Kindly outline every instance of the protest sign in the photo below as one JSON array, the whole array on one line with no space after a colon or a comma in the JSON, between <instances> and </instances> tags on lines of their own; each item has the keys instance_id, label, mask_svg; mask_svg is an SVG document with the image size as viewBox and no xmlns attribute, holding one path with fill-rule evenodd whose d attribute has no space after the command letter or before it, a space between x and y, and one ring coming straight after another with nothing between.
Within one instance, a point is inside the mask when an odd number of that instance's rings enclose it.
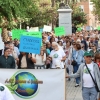
<instances>
[{"instance_id":1,"label":"protest sign","mask_svg":"<svg viewBox=\"0 0 100 100\"><path fill-rule=\"evenodd\" d=\"M4 49L4 42L1 42L0 40L0 50Z\"/></svg>"},{"instance_id":2,"label":"protest sign","mask_svg":"<svg viewBox=\"0 0 100 100\"><path fill-rule=\"evenodd\" d=\"M31 27L29 31L32 32L38 32L39 31L39 27Z\"/></svg>"},{"instance_id":3,"label":"protest sign","mask_svg":"<svg viewBox=\"0 0 100 100\"><path fill-rule=\"evenodd\" d=\"M21 30L17 29L16 30L12 30L12 39L18 38L16 39L20 40L20 38L23 32L25 32L25 30Z\"/></svg>"},{"instance_id":4,"label":"protest sign","mask_svg":"<svg viewBox=\"0 0 100 100\"><path fill-rule=\"evenodd\" d=\"M44 25L43 32L51 32L52 31L52 27L50 26Z\"/></svg>"},{"instance_id":5,"label":"protest sign","mask_svg":"<svg viewBox=\"0 0 100 100\"><path fill-rule=\"evenodd\" d=\"M100 30L100 26L98 26L97 30Z\"/></svg>"},{"instance_id":6,"label":"protest sign","mask_svg":"<svg viewBox=\"0 0 100 100\"><path fill-rule=\"evenodd\" d=\"M65 35L65 28L63 27L56 27L55 29L54 27L55 34L56 36L60 36Z\"/></svg>"},{"instance_id":7,"label":"protest sign","mask_svg":"<svg viewBox=\"0 0 100 100\"><path fill-rule=\"evenodd\" d=\"M0 27L0 35L2 33L2 29Z\"/></svg>"},{"instance_id":8,"label":"protest sign","mask_svg":"<svg viewBox=\"0 0 100 100\"><path fill-rule=\"evenodd\" d=\"M83 29L79 27L78 29L77 27L77 31L81 31Z\"/></svg>"},{"instance_id":9,"label":"protest sign","mask_svg":"<svg viewBox=\"0 0 100 100\"><path fill-rule=\"evenodd\" d=\"M42 36L41 32L24 32L23 35L26 36L30 36L40 38L42 38ZM41 45L42 47L42 43L41 41ZM42 39L41 40L42 42Z\"/></svg>"},{"instance_id":10,"label":"protest sign","mask_svg":"<svg viewBox=\"0 0 100 100\"><path fill-rule=\"evenodd\" d=\"M39 32L43 33L43 28L42 28L38 30L41 31Z\"/></svg>"},{"instance_id":11,"label":"protest sign","mask_svg":"<svg viewBox=\"0 0 100 100\"><path fill-rule=\"evenodd\" d=\"M20 42L20 46L19 50L22 52L32 53L36 54L40 54L41 42L41 38L34 37L28 36L21 36Z\"/></svg>"},{"instance_id":12,"label":"protest sign","mask_svg":"<svg viewBox=\"0 0 100 100\"><path fill-rule=\"evenodd\" d=\"M23 35L35 37L42 38L42 36L41 32L24 32Z\"/></svg>"}]
</instances>

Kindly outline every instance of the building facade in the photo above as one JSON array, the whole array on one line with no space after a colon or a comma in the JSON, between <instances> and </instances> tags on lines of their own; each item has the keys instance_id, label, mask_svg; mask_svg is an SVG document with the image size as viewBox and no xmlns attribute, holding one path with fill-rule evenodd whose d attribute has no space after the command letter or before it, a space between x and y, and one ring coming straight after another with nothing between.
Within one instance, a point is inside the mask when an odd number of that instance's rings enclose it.
<instances>
[{"instance_id":1,"label":"building facade","mask_svg":"<svg viewBox=\"0 0 100 100\"><path fill-rule=\"evenodd\" d=\"M78 6L81 6L79 7L83 10L82 11L86 13L87 21L87 23L84 27L84 29L89 30L93 28L94 29L95 29L100 25L100 21L99 23L97 16L93 14L93 8L94 10L93 3L89 0L87 1L86 1L78 3Z\"/></svg>"}]
</instances>

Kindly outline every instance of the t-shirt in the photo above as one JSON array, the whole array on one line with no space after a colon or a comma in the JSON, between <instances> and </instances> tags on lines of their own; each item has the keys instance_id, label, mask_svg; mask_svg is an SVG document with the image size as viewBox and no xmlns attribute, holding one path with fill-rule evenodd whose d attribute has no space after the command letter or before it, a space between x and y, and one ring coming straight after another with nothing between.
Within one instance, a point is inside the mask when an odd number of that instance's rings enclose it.
<instances>
[{"instance_id":1,"label":"t-shirt","mask_svg":"<svg viewBox=\"0 0 100 100\"><path fill-rule=\"evenodd\" d=\"M86 66L84 66L83 75L83 87L88 87L89 88L94 87L94 83L88 71ZM89 63L91 64L87 64L88 67L94 79L94 72L93 67L93 63Z\"/></svg>"},{"instance_id":2,"label":"t-shirt","mask_svg":"<svg viewBox=\"0 0 100 100\"><path fill-rule=\"evenodd\" d=\"M23 56L21 62L21 68L27 68L26 56Z\"/></svg>"},{"instance_id":3,"label":"t-shirt","mask_svg":"<svg viewBox=\"0 0 100 100\"><path fill-rule=\"evenodd\" d=\"M64 50L60 48L58 48L60 49L56 51L54 50L51 51L50 56L52 59L52 67L50 68L56 68L57 65L58 67L57 63L59 60L60 65L59 63L60 67L60 68L64 68L64 64L65 63L61 62L61 60L65 55Z\"/></svg>"},{"instance_id":4,"label":"t-shirt","mask_svg":"<svg viewBox=\"0 0 100 100\"><path fill-rule=\"evenodd\" d=\"M0 83L0 100L15 100L11 93L8 89L7 87Z\"/></svg>"}]
</instances>

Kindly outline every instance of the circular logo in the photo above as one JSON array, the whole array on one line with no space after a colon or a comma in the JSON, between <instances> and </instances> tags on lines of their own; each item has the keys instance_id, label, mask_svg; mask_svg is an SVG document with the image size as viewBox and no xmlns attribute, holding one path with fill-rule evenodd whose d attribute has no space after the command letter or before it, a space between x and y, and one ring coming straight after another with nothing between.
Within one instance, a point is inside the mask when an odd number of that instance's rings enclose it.
<instances>
[{"instance_id":1,"label":"circular logo","mask_svg":"<svg viewBox=\"0 0 100 100\"><path fill-rule=\"evenodd\" d=\"M21 72L16 75L15 76L15 81L16 79L15 84L17 84L17 89L13 92L16 92L14 93L23 98L32 98L30 97L35 96L33 95L37 92L38 88L38 84L36 82L37 79L36 78L34 75L28 72Z\"/></svg>"},{"instance_id":2,"label":"circular logo","mask_svg":"<svg viewBox=\"0 0 100 100\"><path fill-rule=\"evenodd\" d=\"M58 58L58 54L54 54L53 56L54 58Z\"/></svg>"},{"instance_id":3,"label":"circular logo","mask_svg":"<svg viewBox=\"0 0 100 100\"><path fill-rule=\"evenodd\" d=\"M0 91L4 91L5 88L2 86L0 86Z\"/></svg>"}]
</instances>

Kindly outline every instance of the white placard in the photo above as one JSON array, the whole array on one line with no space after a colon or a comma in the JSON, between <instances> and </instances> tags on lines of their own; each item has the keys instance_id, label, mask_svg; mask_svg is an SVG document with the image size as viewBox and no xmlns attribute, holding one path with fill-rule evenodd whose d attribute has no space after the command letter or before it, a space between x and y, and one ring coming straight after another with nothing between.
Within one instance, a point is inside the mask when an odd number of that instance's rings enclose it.
<instances>
[{"instance_id":1,"label":"white placard","mask_svg":"<svg viewBox=\"0 0 100 100\"><path fill-rule=\"evenodd\" d=\"M0 42L0 50L4 49L4 42Z\"/></svg>"},{"instance_id":2,"label":"white placard","mask_svg":"<svg viewBox=\"0 0 100 100\"><path fill-rule=\"evenodd\" d=\"M0 69L0 81L1 83L6 85L13 94L13 95L15 99L16 100L26 100L24 99L31 100L65 100L65 70L63 69L47 69L49 70L41 69L43 70L39 69L35 69L31 70L27 69L26 70L24 69L20 70L16 69Z\"/></svg>"},{"instance_id":3,"label":"white placard","mask_svg":"<svg viewBox=\"0 0 100 100\"><path fill-rule=\"evenodd\" d=\"M50 26L44 25L43 32L51 32L52 31L52 27Z\"/></svg>"},{"instance_id":4,"label":"white placard","mask_svg":"<svg viewBox=\"0 0 100 100\"><path fill-rule=\"evenodd\" d=\"M39 32L39 27L31 27L29 31L32 32Z\"/></svg>"}]
</instances>

